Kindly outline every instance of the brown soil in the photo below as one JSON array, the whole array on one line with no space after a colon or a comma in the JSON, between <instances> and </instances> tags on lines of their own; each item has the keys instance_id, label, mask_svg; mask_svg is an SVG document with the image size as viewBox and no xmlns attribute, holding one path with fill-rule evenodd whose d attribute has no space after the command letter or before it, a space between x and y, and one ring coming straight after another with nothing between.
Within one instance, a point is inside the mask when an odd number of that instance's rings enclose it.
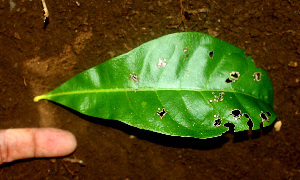
<instances>
[{"instance_id":1,"label":"brown soil","mask_svg":"<svg viewBox=\"0 0 300 180\"><path fill-rule=\"evenodd\" d=\"M77 136L78 148L70 158L76 158L84 161L84 165L65 162L61 159L44 159L24 160L0 166L0 179L132 179L280 179L299 179L300 139L299 117L300 97L299 71L300 43L300 0L201 0L183 0L182 5L182 15L180 0L126 0L54 1L46 0L50 15L50 24L43 30L43 16L41 0L5 0L0 2L0 80L1 88L0 121L1 128L38 127L55 127L69 130ZM170 137L130 127L119 122L86 117L67 109L47 101L33 103L33 97L48 92L78 73L101 63L113 57L124 53L148 41L164 35L185 30L203 32L219 38L246 50L247 54L253 57L257 65L268 72L274 88L274 106L280 120L284 124L278 133L272 127L262 132L227 134L221 137L205 140L189 138ZM16 3L15 7L10 6L10 2ZM248 138L248 133L253 135Z\"/></svg>"}]
</instances>

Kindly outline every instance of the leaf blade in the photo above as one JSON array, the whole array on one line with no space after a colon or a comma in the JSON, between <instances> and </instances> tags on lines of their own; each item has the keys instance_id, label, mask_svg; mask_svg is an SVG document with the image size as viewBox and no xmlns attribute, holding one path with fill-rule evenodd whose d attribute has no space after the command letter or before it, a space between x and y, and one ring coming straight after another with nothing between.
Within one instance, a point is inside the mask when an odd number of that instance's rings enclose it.
<instances>
[{"instance_id":1,"label":"leaf blade","mask_svg":"<svg viewBox=\"0 0 300 180\"><path fill-rule=\"evenodd\" d=\"M230 123L235 124L235 131L249 130L247 123L250 118L253 123L253 129L259 129L262 122L264 126L270 125L276 118L276 114L272 108L273 98L272 85L265 71L255 67L250 57L246 57L244 51L228 43L201 33L175 33L157 39L144 44L129 52L79 74L46 95L38 96L33 100L47 99L61 104L88 115L108 119L115 119L136 127L170 135L186 136L201 138L217 137L229 129L223 124ZM268 113L273 114L268 119L262 118Z\"/></svg>"}]
</instances>

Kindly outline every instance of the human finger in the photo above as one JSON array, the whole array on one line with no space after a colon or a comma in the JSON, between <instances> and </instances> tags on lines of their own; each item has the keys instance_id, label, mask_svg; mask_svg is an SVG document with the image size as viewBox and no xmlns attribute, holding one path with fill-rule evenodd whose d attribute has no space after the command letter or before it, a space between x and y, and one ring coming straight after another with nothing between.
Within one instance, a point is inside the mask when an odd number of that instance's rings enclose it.
<instances>
[{"instance_id":1,"label":"human finger","mask_svg":"<svg viewBox=\"0 0 300 180\"><path fill-rule=\"evenodd\" d=\"M26 128L24 129L12 129L0 130L0 164L5 162L9 162L20 159L34 158L43 157L56 157L65 156L75 151L77 146L77 142L75 136L71 133L67 131L59 129L51 128Z\"/></svg>"}]
</instances>

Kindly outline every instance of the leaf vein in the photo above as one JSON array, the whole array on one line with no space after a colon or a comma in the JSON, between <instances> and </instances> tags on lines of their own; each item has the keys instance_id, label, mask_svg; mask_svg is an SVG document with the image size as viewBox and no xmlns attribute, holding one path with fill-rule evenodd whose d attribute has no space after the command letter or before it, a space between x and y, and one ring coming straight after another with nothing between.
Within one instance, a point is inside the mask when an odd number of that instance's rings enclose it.
<instances>
[{"instance_id":1,"label":"leaf vein","mask_svg":"<svg viewBox=\"0 0 300 180\"><path fill-rule=\"evenodd\" d=\"M206 89L207 87L207 86L211 78L211 77L214 73L218 67L219 65L220 67L221 62L225 60L223 59L225 55L223 54L221 59L220 57L220 60L216 66L214 68L209 77L205 86ZM213 60L215 59L210 59Z\"/></svg>"}]
</instances>

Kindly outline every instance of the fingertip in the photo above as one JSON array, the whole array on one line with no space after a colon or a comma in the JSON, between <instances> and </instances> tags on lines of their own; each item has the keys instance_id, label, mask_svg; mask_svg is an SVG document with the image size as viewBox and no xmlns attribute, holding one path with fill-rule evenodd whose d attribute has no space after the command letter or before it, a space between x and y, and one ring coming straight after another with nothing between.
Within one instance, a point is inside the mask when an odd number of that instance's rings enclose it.
<instances>
[{"instance_id":1,"label":"fingertip","mask_svg":"<svg viewBox=\"0 0 300 180\"><path fill-rule=\"evenodd\" d=\"M68 155L74 152L77 146L77 142L75 137L72 133L65 130L58 129L52 128L42 128L37 131L35 136L36 142L35 153L35 157L59 157Z\"/></svg>"},{"instance_id":2,"label":"fingertip","mask_svg":"<svg viewBox=\"0 0 300 180\"><path fill-rule=\"evenodd\" d=\"M58 144L58 146L60 142L61 147L65 147L61 149L61 156L65 156L70 154L74 152L76 150L77 146L77 142L76 138L74 134L68 131L62 130L60 130L62 134L60 135L64 137L65 138L61 138Z\"/></svg>"}]
</instances>

